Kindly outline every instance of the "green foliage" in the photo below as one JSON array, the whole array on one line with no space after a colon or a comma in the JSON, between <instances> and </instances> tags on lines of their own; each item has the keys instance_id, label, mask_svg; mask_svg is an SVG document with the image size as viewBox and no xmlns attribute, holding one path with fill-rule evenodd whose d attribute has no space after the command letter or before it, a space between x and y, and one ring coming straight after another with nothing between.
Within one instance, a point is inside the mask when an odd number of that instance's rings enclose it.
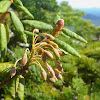
<instances>
[{"instance_id":1,"label":"green foliage","mask_svg":"<svg viewBox=\"0 0 100 100\"><path fill-rule=\"evenodd\" d=\"M5 13L8 9L11 4L11 2L6 0L2 1L0 1L0 13Z\"/></svg>"},{"instance_id":2,"label":"green foliage","mask_svg":"<svg viewBox=\"0 0 100 100\"><path fill-rule=\"evenodd\" d=\"M32 28L36 28L42 30L52 30L54 28L52 26L43 22L38 21L34 20L25 20L24 19L23 24L31 26Z\"/></svg>"},{"instance_id":3,"label":"green foliage","mask_svg":"<svg viewBox=\"0 0 100 100\"><path fill-rule=\"evenodd\" d=\"M25 81L23 77L21 78L16 78L12 81L10 82L8 87L8 91L6 91L5 98L5 100L14 100L12 99L19 100L24 100L24 89Z\"/></svg>"},{"instance_id":4,"label":"green foliage","mask_svg":"<svg viewBox=\"0 0 100 100\"><path fill-rule=\"evenodd\" d=\"M3 51L5 50L3 49L7 50L7 39L5 26L2 24L0 24L0 50Z\"/></svg>"},{"instance_id":5,"label":"green foliage","mask_svg":"<svg viewBox=\"0 0 100 100\"><path fill-rule=\"evenodd\" d=\"M63 33L64 33L71 37L83 42L87 43L87 41L83 38L75 33L65 28L62 29Z\"/></svg>"},{"instance_id":6,"label":"green foliage","mask_svg":"<svg viewBox=\"0 0 100 100\"><path fill-rule=\"evenodd\" d=\"M68 44L56 38L55 42L59 45L59 47L63 49L67 52L68 52L73 55L80 57L80 55L76 52L74 48L73 48Z\"/></svg>"}]
</instances>

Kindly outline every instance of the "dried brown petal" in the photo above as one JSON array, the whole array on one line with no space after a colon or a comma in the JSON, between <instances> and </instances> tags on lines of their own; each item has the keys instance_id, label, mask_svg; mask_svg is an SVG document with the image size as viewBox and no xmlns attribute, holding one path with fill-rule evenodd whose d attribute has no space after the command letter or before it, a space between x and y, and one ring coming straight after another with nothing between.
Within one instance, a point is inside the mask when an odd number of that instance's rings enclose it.
<instances>
[{"instance_id":1,"label":"dried brown petal","mask_svg":"<svg viewBox=\"0 0 100 100\"><path fill-rule=\"evenodd\" d=\"M43 68L41 71L41 74L44 80L46 81L47 77L47 74Z\"/></svg>"},{"instance_id":2,"label":"dried brown petal","mask_svg":"<svg viewBox=\"0 0 100 100\"><path fill-rule=\"evenodd\" d=\"M60 55L59 52L55 49L53 49L53 52L56 57L60 59Z\"/></svg>"},{"instance_id":3,"label":"dried brown petal","mask_svg":"<svg viewBox=\"0 0 100 100\"><path fill-rule=\"evenodd\" d=\"M11 79L14 75L15 77L16 71L16 69L15 68L17 67L12 67L11 70Z\"/></svg>"},{"instance_id":4,"label":"dried brown petal","mask_svg":"<svg viewBox=\"0 0 100 100\"><path fill-rule=\"evenodd\" d=\"M46 62L46 54L44 52L42 55L42 61L45 62Z\"/></svg>"},{"instance_id":5,"label":"dried brown petal","mask_svg":"<svg viewBox=\"0 0 100 100\"><path fill-rule=\"evenodd\" d=\"M51 40L51 41L55 39L52 35L45 33L41 33L47 37L47 39Z\"/></svg>"},{"instance_id":6,"label":"dried brown petal","mask_svg":"<svg viewBox=\"0 0 100 100\"><path fill-rule=\"evenodd\" d=\"M51 66L46 62L45 64L48 72L50 73L52 77L55 77L55 73Z\"/></svg>"},{"instance_id":7,"label":"dried brown petal","mask_svg":"<svg viewBox=\"0 0 100 100\"><path fill-rule=\"evenodd\" d=\"M58 50L58 51L60 55L61 56L63 56L68 55L66 54L62 51Z\"/></svg>"},{"instance_id":8,"label":"dried brown petal","mask_svg":"<svg viewBox=\"0 0 100 100\"><path fill-rule=\"evenodd\" d=\"M49 58L53 60L53 55L48 51L44 50L44 52Z\"/></svg>"},{"instance_id":9,"label":"dried brown petal","mask_svg":"<svg viewBox=\"0 0 100 100\"><path fill-rule=\"evenodd\" d=\"M27 54L25 53L22 59L22 65L25 66L27 62Z\"/></svg>"},{"instance_id":10,"label":"dried brown petal","mask_svg":"<svg viewBox=\"0 0 100 100\"><path fill-rule=\"evenodd\" d=\"M58 45L52 41L49 41L49 42L53 47L58 49Z\"/></svg>"}]
</instances>

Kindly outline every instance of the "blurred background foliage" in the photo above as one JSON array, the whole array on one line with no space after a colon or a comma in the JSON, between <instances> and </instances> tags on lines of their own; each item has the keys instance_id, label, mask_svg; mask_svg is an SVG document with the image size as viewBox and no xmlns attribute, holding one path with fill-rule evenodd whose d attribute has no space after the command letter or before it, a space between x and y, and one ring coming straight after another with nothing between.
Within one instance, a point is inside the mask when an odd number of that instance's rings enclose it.
<instances>
[{"instance_id":1,"label":"blurred background foliage","mask_svg":"<svg viewBox=\"0 0 100 100\"><path fill-rule=\"evenodd\" d=\"M71 55L67 55L61 58L63 66L65 72L68 72L68 74L63 73L63 78L65 83L62 83L60 80L56 83L49 83L49 85L44 82L41 76L40 72L40 68L37 66L30 66L30 68L32 72L24 75L26 77L25 94L25 100L99 100L100 96L100 46L100 27L96 27L90 23L92 22L88 20L85 20L82 18L85 14L85 12L78 10L73 10L71 6L68 5L68 2L62 2L59 6L56 1L57 0L22 0L23 3L26 8L34 15L34 19L37 20L45 22L53 25L54 16L59 15L65 22L64 26L72 30L81 36L85 38L88 42L87 44L77 41L73 39L69 42L69 38L61 36L57 38L63 39L63 41L67 42L78 51L81 56L81 58L75 57ZM15 55L13 56L8 52L7 56L5 57L5 61L11 62L15 62L16 59L22 57L22 56L24 52L24 48L16 42L18 38L16 38L13 36L10 41L8 45L8 47ZM14 8L16 13L20 18L22 20L28 17L19 10L15 8L12 6L10 9ZM6 86L0 89L0 98L4 97L5 93L4 88L8 88ZM6 20L12 28L10 29L14 30L10 20ZM26 26L25 29L32 30L30 27ZM28 42L31 43L31 40L28 36ZM52 66L53 66L53 62L50 62ZM9 16L6 17L9 18Z\"/></svg>"}]
</instances>

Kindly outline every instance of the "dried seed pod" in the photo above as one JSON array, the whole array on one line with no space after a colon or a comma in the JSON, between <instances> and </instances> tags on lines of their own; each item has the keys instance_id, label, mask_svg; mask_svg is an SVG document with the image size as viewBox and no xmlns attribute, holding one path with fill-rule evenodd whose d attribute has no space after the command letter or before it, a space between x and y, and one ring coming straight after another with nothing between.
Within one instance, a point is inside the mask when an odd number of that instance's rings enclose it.
<instances>
[{"instance_id":1,"label":"dried seed pod","mask_svg":"<svg viewBox=\"0 0 100 100\"><path fill-rule=\"evenodd\" d=\"M58 49L58 45L52 41L49 41L49 42L53 47Z\"/></svg>"},{"instance_id":2,"label":"dried seed pod","mask_svg":"<svg viewBox=\"0 0 100 100\"><path fill-rule=\"evenodd\" d=\"M44 52L49 58L53 60L53 55L48 51L44 50Z\"/></svg>"},{"instance_id":3,"label":"dried seed pod","mask_svg":"<svg viewBox=\"0 0 100 100\"><path fill-rule=\"evenodd\" d=\"M27 62L27 55L26 52L23 56L22 61L22 65L25 66Z\"/></svg>"},{"instance_id":4,"label":"dried seed pod","mask_svg":"<svg viewBox=\"0 0 100 100\"><path fill-rule=\"evenodd\" d=\"M55 77L55 73L51 66L46 62L45 64L48 72L50 73L52 77Z\"/></svg>"},{"instance_id":5,"label":"dried seed pod","mask_svg":"<svg viewBox=\"0 0 100 100\"><path fill-rule=\"evenodd\" d=\"M44 80L46 81L47 77L47 74L43 68L41 71L41 74Z\"/></svg>"},{"instance_id":6,"label":"dried seed pod","mask_svg":"<svg viewBox=\"0 0 100 100\"><path fill-rule=\"evenodd\" d=\"M56 71L55 72L55 73L57 77L58 78L64 82L61 74Z\"/></svg>"},{"instance_id":7,"label":"dried seed pod","mask_svg":"<svg viewBox=\"0 0 100 100\"><path fill-rule=\"evenodd\" d=\"M60 55L58 51L59 50L53 49L53 52L56 57L60 59Z\"/></svg>"},{"instance_id":8,"label":"dried seed pod","mask_svg":"<svg viewBox=\"0 0 100 100\"><path fill-rule=\"evenodd\" d=\"M46 62L46 56L44 52L42 55L42 61L45 62Z\"/></svg>"},{"instance_id":9,"label":"dried seed pod","mask_svg":"<svg viewBox=\"0 0 100 100\"><path fill-rule=\"evenodd\" d=\"M56 63L58 67L59 71L64 72L63 70L62 63L58 61L56 61Z\"/></svg>"},{"instance_id":10,"label":"dried seed pod","mask_svg":"<svg viewBox=\"0 0 100 100\"><path fill-rule=\"evenodd\" d=\"M61 56L63 56L68 55L66 54L62 51L58 50L58 51L60 55Z\"/></svg>"},{"instance_id":11,"label":"dried seed pod","mask_svg":"<svg viewBox=\"0 0 100 100\"><path fill-rule=\"evenodd\" d=\"M16 71L16 67L15 66L11 68L11 73L10 71L11 77L11 79L14 75L15 77Z\"/></svg>"},{"instance_id":12,"label":"dried seed pod","mask_svg":"<svg viewBox=\"0 0 100 100\"><path fill-rule=\"evenodd\" d=\"M45 33L41 33L44 35L46 35L44 36L48 38L47 39L51 40L51 41L55 39L52 35Z\"/></svg>"}]
</instances>

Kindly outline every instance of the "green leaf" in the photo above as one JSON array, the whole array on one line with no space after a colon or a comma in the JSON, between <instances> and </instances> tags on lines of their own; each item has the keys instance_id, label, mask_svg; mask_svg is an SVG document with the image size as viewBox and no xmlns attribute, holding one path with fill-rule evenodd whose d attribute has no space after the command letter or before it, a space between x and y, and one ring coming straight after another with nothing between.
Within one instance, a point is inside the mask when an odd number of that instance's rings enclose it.
<instances>
[{"instance_id":1,"label":"green leaf","mask_svg":"<svg viewBox=\"0 0 100 100\"><path fill-rule=\"evenodd\" d=\"M29 36L33 36L33 33L25 30L24 33ZM35 36L38 34L34 33L34 37Z\"/></svg>"},{"instance_id":2,"label":"green leaf","mask_svg":"<svg viewBox=\"0 0 100 100\"><path fill-rule=\"evenodd\" d=\"M9 26L6 22L6 27L5 25L6 31L7 39L7 43L9 43L10 39L10 31Z\"/></svg>"},{"instance_id":3,"label":"green leaf","mask_svg":"<svg viewBox=\"0 0 100 100\"><path fill-rule=\"evenodd\" d=\"M0 1L0 13L5 13L8 9L10 7L11 3L10 1L4 0L5 1Z\"/></svg>"},{"instance_id":4,"label":"green leaf","mask_svg":"<svg viewBox=\"0 0 100 100\"><path fill-rule=\"evenodd\" d=\"M71 37L83 42L87 43L87 41L85 39L78 35L74 32L73 32L70 30L66 28L64 28L63 27L62 32Z\"/></svg>"},{"instance_id":5,"label":"green leaf","mask_svg":"<svg viewBox=\"0 0 100 100\"><path fill-rule=\"evenodd\" d=\"M61 31L59 35L64 37L64 38L68 39L71 38L62 32Z\"/></svg>"},{"instance_id":6,"label":"green leaf","mask_svg":"<svg viewBox=\"0 0 100 100\"><path fill-rule=\"evenodd\" d=\"M10 72L11 68L13 65L13 64L9 62L4 62L6 63L0 63L0 81L1 81L8 77L9 75L10 77Z\"/></svg>"},{"instance_id":7,"label":"green leaf","mask_svg":"<svg viewBox=\"0 0 100 100\"><path fill-rule=\"evenodd\" d=\"M0 24L0 50L3 51L4 49L7 50L7 43L6 30L3 24Z\"/></svg>"},{"instance_id":8,"label":"green leaf","mask_svg":"<svg viewBox=\"0 0 100 100\"><path fill-rule=\"evenodd\" d=\"M24 91L25 81L24 77L20 77L22 78L19 78L19 82L17 90L16 96L15 100L24 100Z\"/></svg>"},{"instance_id":9,"label":"green leaf","mask_svg":"<svg viewBox=\"0 0 100 100\"><path fill-rule=\"evenodd\" d=\"M12 13L11 11L10 15L12 22L16 30L19 34L23 34L24 33L24 29L23 25L20 20L13 11Z\"/></svg>"},{"instance_id":10,"label":"green leaf","mask_svg":"<svg viewBox=\"0 0 100 100\"><path fill-rule=\"evenodd\" d=\"M13 0L14 4L19 6L23 6L22 2L19 0Z\"/></svg>"},{"instance_id":11,"label":"green leaf","mask_svg":"<svg viewBox=\"0 0 100 100\"><path fill-rule=\"evenodd\" d=\"M34 17L29 11L26 7L22 6L17 6L16 4L16 8L17 7L28 16L32 19L34 19Z\"/></svg>"},{"instance_id":12,"label":"green leaf","mask_svg":"<svg viewBox=\"0 0 100 100\"><path fill-rule=\"evenodd\" d=\"M5 96L5 100L14 100L16 95L16 92L18 88L19 84L19 78L14 78L8 85L8 90L6 90Z\"/></svg>"},{"instance_id":13,"label":"green leaf","mask_svg":"<svg viewBox=\"0 0 100 100\"><path fill-rule=\"evenodd\" d=\"M57 43L60 48L71 54L75 56L80 57L80 55L76 52L77 51L68 44L64 42L57 38L55 38L57 39L53 41L56 43Z\"/></svg>"},{"instance_id":14,"label":"green leaf","mask_svg":"<svg viewBox=\"0 0 100 100\"><path fill-rule=\"evenodd\" d=\"M26 34L24 34L24 33L20 35L20 40L21 38L22 42L27 43L27 39Z\"/></svg>"},{"instance_id":15,"label":"green leaf","mask_svg":"<svg viewBox=\"0 0 100 100\"><path fill-rule=\"evenodd\" d=\"M46 23L35 20L23 20L23 24L31 26L32 28L36 28L42 30L52 30L54 28L52 26Z\"/></svg>"},{"instance_id":16,"label":"green leaf","mask_svg":"<svg viewBox=\"0 0 100 100\"><path fill-rule=\"evenodd\" d=\"M55 15L57 16L54 18L54 24L56 24L59 19L61 19L59 15Z\"/></svg>"}]
</instances>

